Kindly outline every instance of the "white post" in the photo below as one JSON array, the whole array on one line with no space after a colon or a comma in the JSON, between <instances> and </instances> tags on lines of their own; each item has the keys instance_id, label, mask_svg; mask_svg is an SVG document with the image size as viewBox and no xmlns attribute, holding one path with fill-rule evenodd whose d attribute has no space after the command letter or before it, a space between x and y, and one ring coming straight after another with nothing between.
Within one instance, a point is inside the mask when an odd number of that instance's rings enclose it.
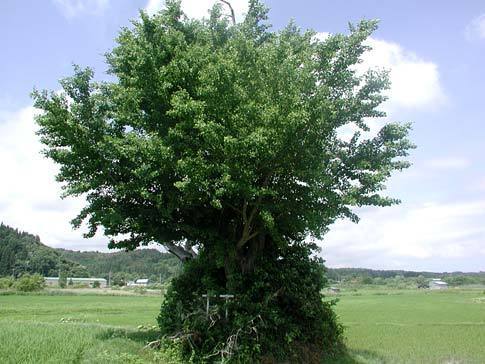
<instances>
[{"instance_id":1,"label":"white post","mask_svg":"<svg viewBox=\"0 0 485 364\"><path fill-rule=\"evenodd\" d=\"M202 297L206 297L206 314L208 318L209 315L210 301L209 294L205 294L203 295L202 296Z\"/></svg>"},{"instance_id":2,"label":"white post","mask_svg":"<svg viewBox=\"0 0 485 364\"><path fill-rule=\"evenodd\" d=\"M220 298L224 298L225 300L225 317L227 321L228 315L228 310L227 303L229 299L234 298L234 295L228 294L222 294L224 295L219 295Z\"/></svg>"}]
</instances>

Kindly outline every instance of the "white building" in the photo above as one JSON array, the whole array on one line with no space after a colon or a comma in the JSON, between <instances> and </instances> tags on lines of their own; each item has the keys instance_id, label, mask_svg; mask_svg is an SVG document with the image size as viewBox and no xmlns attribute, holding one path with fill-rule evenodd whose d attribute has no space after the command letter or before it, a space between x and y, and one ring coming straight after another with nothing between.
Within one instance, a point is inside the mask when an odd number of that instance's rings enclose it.
<instances>
[{"instance_id":1,"label":"white building","mask_svg":"<svg viewBox=\"0 0 485 364\"><path fill-rule=\"evenodd\" d=\"M83 278L67 277L66 282L67 285L69 285L71 281L73 285L83 285L90 286L92 287L97 281L99 284L99 288L103 288L107 287L107 283L106 279L102 278ZM44 277L44 280L47 286L59 286L59 277Z\"/></svg>"},{"instance_id":2,"label":"white building","mask_svg":"<svg viewBox=\"0 0 485 364\"><path fill-rule=\"evenodd\" d=\"M448 284L440 279L432 279L429 283L429 288L432 289L446 289L448 288Z\"/></svg>"},{"instance_id":3,"label":"white building","mask_svg":"<svg viewBox=\"0 0 485 364\"><path fill-rule=\"evenodd\" d=\"M149 279L137 279L137 280L133 282L134 281L129 281L127 284L127 286L132 287L137 287L139 286L144 287L148 286L149 282Z\"/></svg>"}]
</instances>

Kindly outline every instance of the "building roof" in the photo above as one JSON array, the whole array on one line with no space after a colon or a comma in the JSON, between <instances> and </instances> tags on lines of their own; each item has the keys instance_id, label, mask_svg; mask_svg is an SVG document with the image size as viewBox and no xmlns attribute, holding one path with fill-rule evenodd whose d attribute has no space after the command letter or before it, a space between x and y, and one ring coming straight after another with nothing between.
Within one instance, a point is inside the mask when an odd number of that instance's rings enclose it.
<instances>
[{"instance_id":1,"label":"building roof","mask_svg":"<svg viewBox=\"0 0 485 364\"><path fill-rule=\"evenodd\" d=\"M430 282L430 284L437 285L448 285L447 282L445 282L440 279L432 279Z\"/></svg>"},{"instance_id":2,"label":"building roof","mask_svg":"<svg viewBox=\"0 0 485 364\"><path fill-rule=\"evenodd\" d=\"M106 282L106 279L102 278L82 278L70 277L65 278L68 280L83 281L88 281L86 282L95 281ZM45 280L59 280L59 277L44 277Z\"/></svg>"},{"instance_id":3,"label":"building roof","mask_svg":"<svg viewBox=\"0 0 485 364\"><path fill-rule=\"evenodd\" d=\"M149 279L138 279L137 278L136 283L148 283Z\"/></svg>"}]
</instances>

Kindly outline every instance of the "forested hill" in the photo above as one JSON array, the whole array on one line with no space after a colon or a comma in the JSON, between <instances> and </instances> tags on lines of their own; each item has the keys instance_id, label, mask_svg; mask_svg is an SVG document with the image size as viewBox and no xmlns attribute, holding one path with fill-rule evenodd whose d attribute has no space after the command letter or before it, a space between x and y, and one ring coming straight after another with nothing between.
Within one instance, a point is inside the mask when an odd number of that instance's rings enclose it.
<instances>
[{"instance_id":1,"label":"forested hill","mask_svg":"<svg viewBox=\"0 0 485 364\"><path fill-rule=\"evenodd\" d=\"M92 252L81 252L62 249L55 249L42 244L39 237L19 230L0 223L0 277L13 275L19 276L25 273L38 273L44 276L58 276L60 271L66 276L79 277L100 277L107 278L111 271L114 283L122 284L128 280L140 278L149 278L153 281L166 280L175 274L180 266L178 259L167 253L162 253L154 249L142 249L131 252L116 252L112 253Z\"/></svg>"},{"instance_id":2,"label":"forested hill","mask_svg":"<svg viewBox=\"0 0 485 364\"><path fill-rule=\"evenodd\" d=\"M58 251L66 258L85 266L92 276L101 277L107 277L110 271L115 284L122 284L128 280L133 280L139 278L148 278L152 281L164 281L171 277L177 272L180 267L180 262L176 257L168 253L162 253L155 249L141 249L129 252L121 251L111 253L91 252L83 252L59 249Z\"/></svg>"},{"instance_id":3,"label":"forested hill","mask_svg":"<svg viewBox=\"0 0 485 364\"><path fill-rule=\"evenodd\" d=\"M19 276L25 273L38 273L44 276L58 276L60 270L65 274L70 276L85 277L89 277L89 272L83 266L68 259L55 249L49 247L41 243L40 238L26 232L23 232L0 223L0 276L5 276L10 275Z\"/></svg>"}]
</instances>

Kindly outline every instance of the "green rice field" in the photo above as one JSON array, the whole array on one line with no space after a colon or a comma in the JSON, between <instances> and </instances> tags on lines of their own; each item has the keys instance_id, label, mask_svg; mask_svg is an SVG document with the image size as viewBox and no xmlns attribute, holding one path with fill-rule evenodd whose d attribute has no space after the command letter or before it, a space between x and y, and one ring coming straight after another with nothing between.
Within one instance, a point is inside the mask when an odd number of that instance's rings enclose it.
<instances>
[{"instance_id":1,"label":"green rice field","mask_svg":"<svg viewBox=\"0 0 485 364\"><path fill-rule=\"evenodd\" d=\"M347 341L354 361L366 363L485 363L485 295L483 290L462 290L426 291L367 292L343 295L337 305L337 310L346 329Z\"/></svg>"},{"instance_id":2,"label":"green rice field","mask_svg":"<svg viewBox=\"0 0 485 364\"><path fill-rule=\"evenodd\" d=\"M157 295L122 296L100 295L58 295L38 294L34 295L0 295L0 363L166 363L168 359L164 354L150 349L144 349L145 343L157 338L153 326L160 307L161 297ZM423 291L359 291L340 294L336 309L344 326L350 355L338 362L350 363L485 363L485 294L483 290Z\"/></svg>"}]
</instances>

